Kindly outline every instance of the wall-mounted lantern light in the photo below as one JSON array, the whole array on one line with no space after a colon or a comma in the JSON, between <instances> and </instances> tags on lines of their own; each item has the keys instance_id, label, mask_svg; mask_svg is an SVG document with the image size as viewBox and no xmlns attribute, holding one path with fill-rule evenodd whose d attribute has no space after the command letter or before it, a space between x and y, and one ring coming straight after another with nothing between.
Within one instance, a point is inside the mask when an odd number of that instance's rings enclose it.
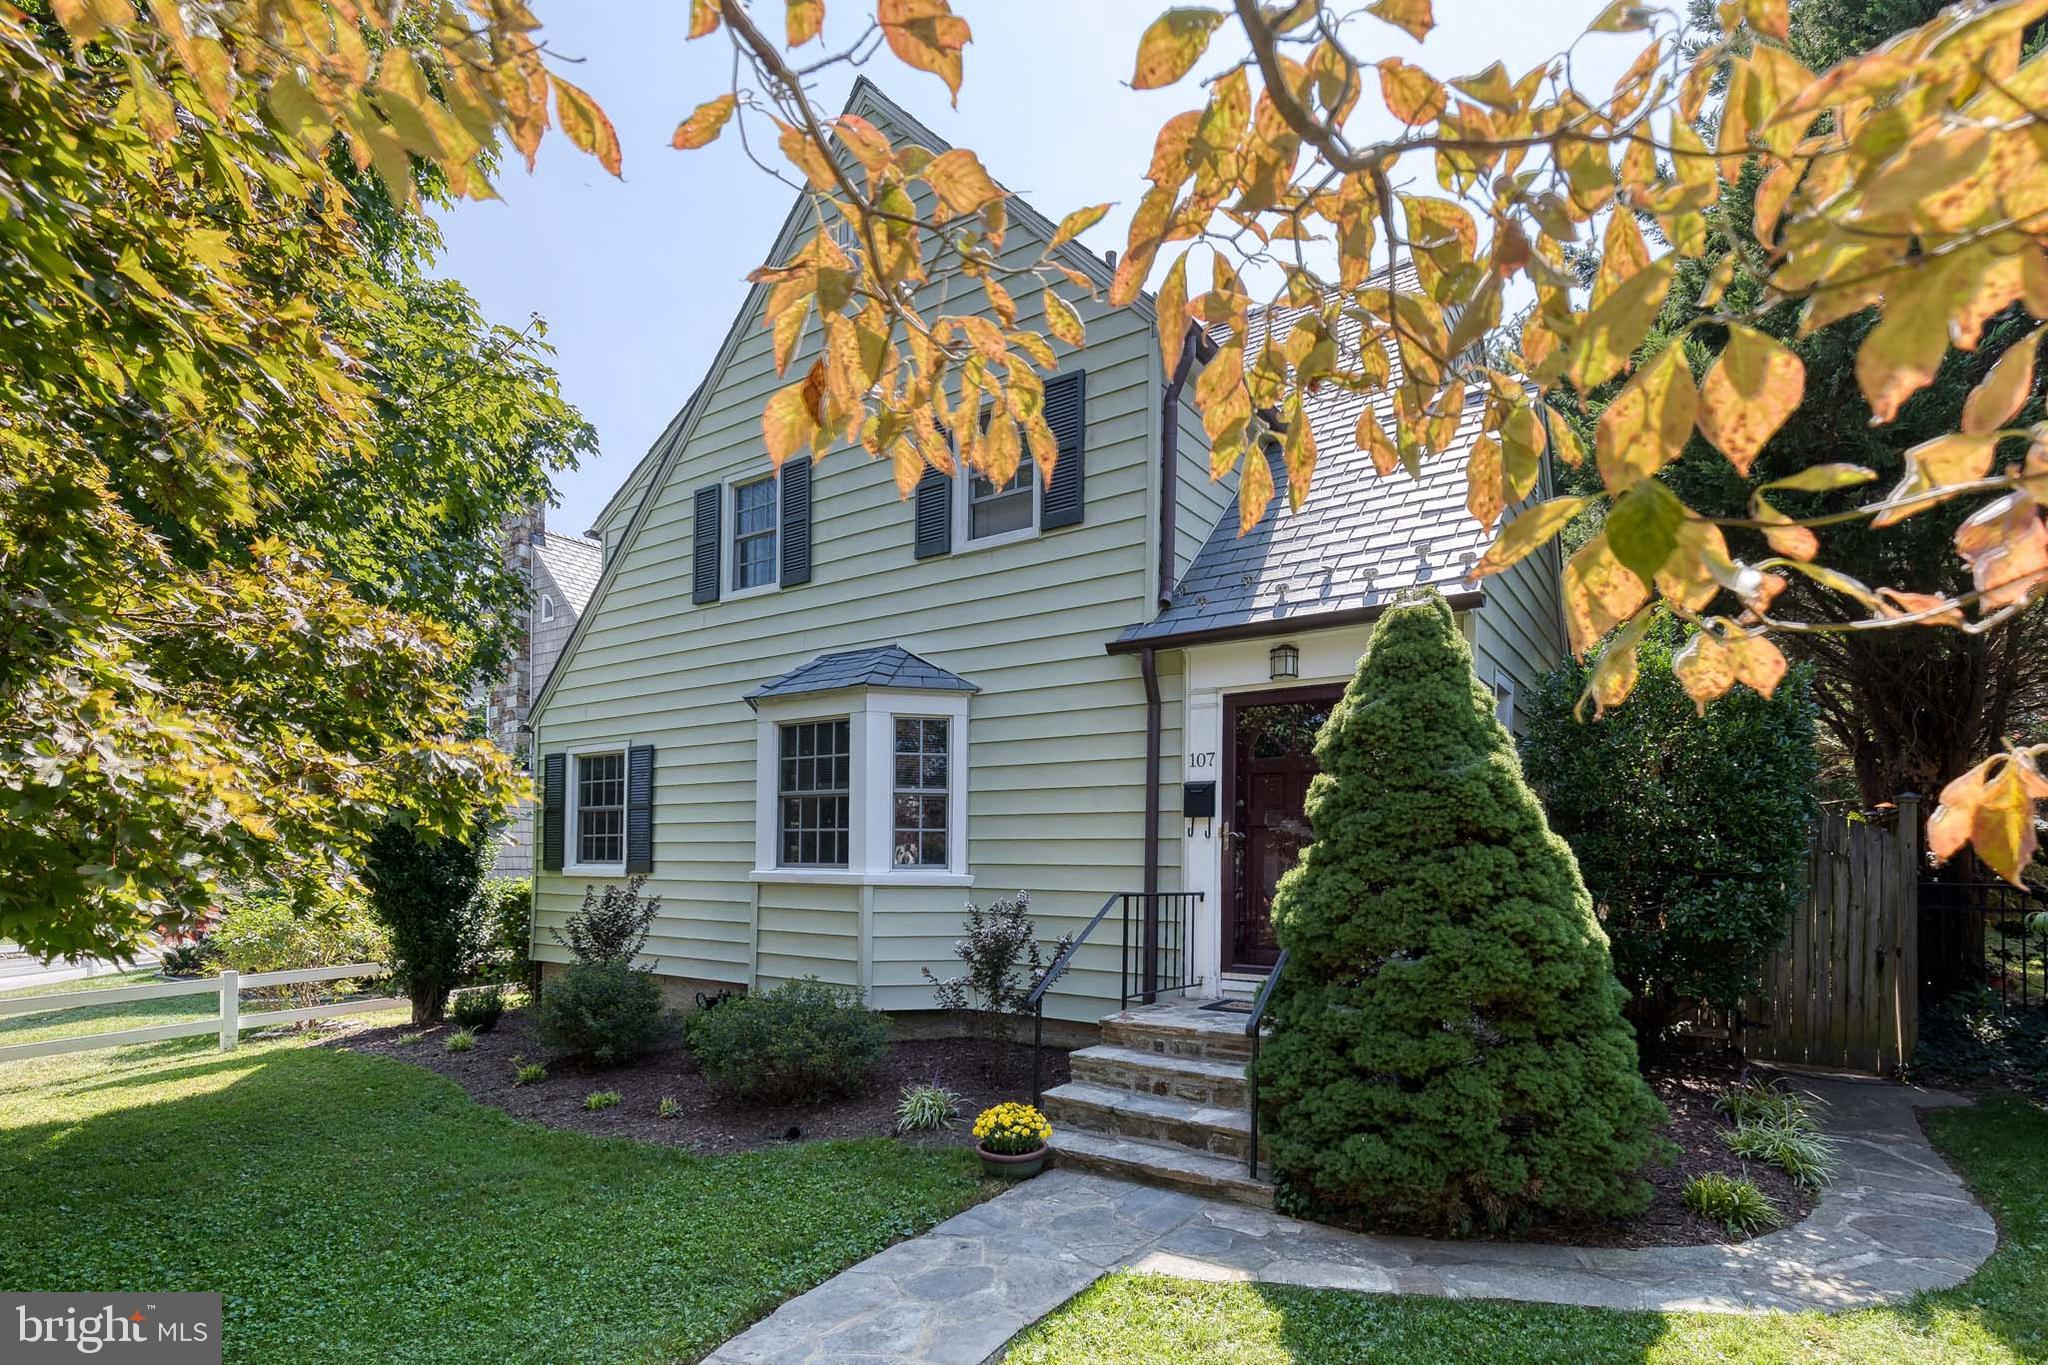
<instances>
[{"instance_id":1,"label":"wall-mounted lantern light","mask_svg":"<svg viewBox=\"0 0 2048 1365\"><path fill-rule=\"evenodd\" d=\"M1274 647L1269 654L1270 678L1275 680L1297 678L1299 674L1299 650L1290 643L1283 643Z\"/></svg>"}]
</instances>

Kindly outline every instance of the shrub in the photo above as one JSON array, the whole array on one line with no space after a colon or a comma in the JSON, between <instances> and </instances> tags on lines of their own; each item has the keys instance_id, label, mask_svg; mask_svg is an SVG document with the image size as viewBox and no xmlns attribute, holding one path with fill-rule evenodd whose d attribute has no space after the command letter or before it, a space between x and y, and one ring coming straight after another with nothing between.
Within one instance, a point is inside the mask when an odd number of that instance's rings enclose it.
<instances>
[{"instance_id":1,"label":"shrub","mask_svg":"<svg viewBox=\"0 0 2048 1365\"><path fill-rule=\"evenodd\" d=\"M471 839L429 838L405 823L389 822L372 837L364 872L372 909L389 934L395 959L394 979L411 1000L414 1024L438 1022L443 1016L448 994L490 957L492 929L484 920L478 894L487 867L489 838L481 834Z\"/></svg>"},{"instance_id":2,"label":"shrub","mask_svg":"<svg viewBox=\"0 0 2048 1365\"><path fill-rule=\"evenodd\" d=\"M1787 1121L1756 1121L1739 1125L1723 1134L1723 1139L1734 1154L1745 1159L1761 1161L1779 1168L1801 1184L1817 1188L1831 1179L1836 1163L1836 1146L1810 1120L1796 1119Z\"/></svg>"},{"instance_id":3,"label":"shrub","mask_svg":"<svg viewBox=\"0 0 2048 1365\"><path fill-rule=\"evenodd\" d=\"M1053 1129L1042 1113L1031 1105L1015 1102L1005 1102L983 1111L974 1122L973 1133L980 1146L993 1153L1015 1155L1036 1151L1050 1140Z\"/></svg>"},{"instance_id":4,"label":"shrub","mask_svg":"<svg viewBox=\"0 0 2048 1365\"><path fill-rule=\"evenodd\" d=\"M902 1133L943 1131L958 1118L961 1095L934 1083L903 1087L897 1113L897 1131Z\"/></svg>"},{"instance_id":5,"label":"shrub","mask_svg":"<svg viewBox=\"0 0 2048 1365\"><path fill-rule=\"evenodd\" d=\"M537 966L529 956L533 906L533 884L530 878L493 877L486 880L479 892L479 915L487 936L488 956L478 973L490 979L520 984L537 993Z\"/></svg>"},{"instance_id":6,"label":"shrub","mask_svg":"<svg viewBox=\"0 0 2048 1365\"><path fill-rule=\"evenodd\" d=\"M955 943L955 953L967 967L965 975L942 981L928 969L922 970L940 1008L968 1013L973 1034L989 1046L991 1072L1001 1060L1004 1042L1012 1036L1012 1024L1023 1017L1031 991L1048 969L1048 961L1038 942L1036 928L1029 916L1029 893L1021 891L1013 898L996 900L986 911L968 903L964 937ZM1051 960L1056 962L1072 943L1072 935L1064 935L1052 945Z\"/></svg>"},{"instance_id":7,"label":"shrub","mask_svg":"<svg viewBox=\"0 0 2048 1365\"><path fill-rule=\"evenodd\" d=\"M444 1044L445 1050L451 1053L465 1053L474 1049L476 1041L474 1032L466 1028L457 1028L448 1035Z\"/></svg>"},{"instance_id":8,"label":"shrub","mask_svg":"<svg viewBox=\"0 0 2048 1365\"><path fill-rule=\"evenodd\" d=\"M402 1046L409 1046L416 1045L424 1041L426 1034L419 1032L408 1032L397 1035L394 1040L395 1045Z\"/></svg>"},{"instance_id":9,"label":"shrub","mask_svg":"<svg viewBox=\"0 0 2048 1365\"><path fill-rule=\"evenodd\" d=\"M665 1096L659 1102L657 1108L657 1117L663 1119L671 1119L679 1117L683 1111L681 1103L673 1097Z\"/></svg>"},{"instance_id":10,"label":"shrub","mask_svg":"<svg viewBox=\"0 0 2048 1365\"><path fill-rule=\"evenodd\" d=\"M1733 1233L1746 1235L1776 1225L1780 1220L1775 1204L1750 1181L1717 1173L1707 1173L1690 1177L1683 1186L1682 1199L1686 1207L1720 1224Z\"/></svg>"},{"instance_id":11,"label":"shrub","mask_svg":"<svg viewBox=\"0 0 2048 1365\"><path fill-rule=\"evenodd\" d=\"M888 1019L864 1007L858 992L804 977L756 995L737 998L694 1017L688 1042L710 1081L744 1101L774 1103L853 1093L863 1087L887 1045Z\"/></svg>"},{"instance_id":12,"label":"shrub","mask_svg":"<svg viewBox=\"0 0 2048 1365\"><path fill-rule=\"evenodd\" d=\"M207 938L194 938L190 941L166 946L159 954L159 971L165 977L191 976L203 974L218 958L218 952Z\"/></svg>"},{"instance_id":13,"label":"shrub","mask_svg":"<svg viewBox=\"0 0 2048 1365\"><path fill-rule=\"evenodd\" d=\"M281 892L256 892L239 896L227 903L208 943L222 968L245 974L389 960L391 945L361 899L329 894L310 904L298 905ZM342 982L314 982L276 988L295 1008L316 1005Z\"/></svg>"},{"instance_id":14,"label":"shrub","mask_svg":"<svg viewBox=\"0 0 2048 1365\"><path fill-rule=\"evenodd\" d=\"M593 886L587 886L583 904L569 916L562 928L550 931L556 942L570 951L579 963L628 963L642 948L661 903L660 896L643 897L644 877L631 877L623 887L609 883L601 893Z\"/></svg>"},{"instance_id":15,"label":"shrub","mask_svg":"<svg viewBox=\"0 0 2048 1365\"><path fill-rule=\"evenodd\" d=\"M660 990L650 974L628 967L622 962L577 962L550 981L542 996L537 1018L541 1037L564 1053L599 1066L624 1065L662 1043L667 1031Z\"/></svg>"},{"instance_id":16,"label":"shrub","mask_svg":"<svg viewBox=\"0 0 2048 1365\"><path fill-rule=\"evenodd\" d=\"M455 1024L474 1033L488 1032L495 1028L506 1006L502 988L492 987L455 995L450 1013Z\"/></svg>"},{"instance_id":17,"label":"shrub","mask_svg":"<svg viewBox=\"0 0 2048 1365\"><path fill-rule=\"evenodd\" d=\"M1667 1114L1644 1082L1603 937L1567 845L1549 831L1446 603L1435 594L1391 607L1375 626L1366 659L1317 740L1319 767L1305 805L1316 839L1279 883L1271 911L1277 940L1291 955L1269 1011L1274 1027L1257 1069L1273 1167L1291 1206L1320 1215L1456 1228L1505 1225L1535 1214L1629 1216L1646 1206L1653 1191L1640 1174Z\"/></svg>"},{"instance_id":18,"label":"shrub","mask_svg":"<svg viewBox=\"0 0 2048 1365\"><path fill-rule=\"evenodd\" d=\"M523 1058L515 1057L512 1062L515 1070L514 1085L534 1084L545 1080L547 1076L546 1068L538 1063L527 1062Z\"/></svg>"},{"instance_id":19,"label":"shrub","mask_svg":"<svg viewBox=\"0 0 2048 1365\"><path fill-rule=\"evenodd\" d=\"M618 1091L601 1091L591 1093L585 1096L582 1106L586 1111L596 1112L616 1106L621 1103L622 1097Z\"/></svg>"},{"instance_id":20,"label":"shrub","mask_svg":"<svg viewBox=\"0 0 2048 1365\"><path fill-rule=\"evenodd\" d=\"M1627 1011L1645 1040L1657 1039L1693 998L1732 1009L1781 940L1803 896L1815 814L1818 755L1809 667L1794 667L1769 697L1738 687L1700 711L1672 673L1671 656L1685 642L1682 630L1669 622L1651 629L1641 649L1638 681L1626 704L1593 721L1576 715L1591 666L1569 661L1548 675L1524 707L1529 722L1521 750L1531 783L1544 799L1551 828L1571 845L1613 952L1616 973L1631 997Z\"/></svg>"}]
</instances>

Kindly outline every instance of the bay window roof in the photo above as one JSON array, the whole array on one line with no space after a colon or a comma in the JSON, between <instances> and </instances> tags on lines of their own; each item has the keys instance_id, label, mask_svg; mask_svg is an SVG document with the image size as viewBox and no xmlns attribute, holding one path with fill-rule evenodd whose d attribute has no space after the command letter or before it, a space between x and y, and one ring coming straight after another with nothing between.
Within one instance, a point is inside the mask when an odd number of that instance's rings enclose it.
<instances>
[{"instance_id":1,"label":"bay window roof","mask_svg":"<svg viewBox=\"0 0 2048 1365\"><path fill-rule=\"evenodd\" d=\"M889 645L822 655L754 688L743 698L753 707L763 700L859 688L933 692L975 693L979 686L896 645Z\"/></svg>"}]
</instances>

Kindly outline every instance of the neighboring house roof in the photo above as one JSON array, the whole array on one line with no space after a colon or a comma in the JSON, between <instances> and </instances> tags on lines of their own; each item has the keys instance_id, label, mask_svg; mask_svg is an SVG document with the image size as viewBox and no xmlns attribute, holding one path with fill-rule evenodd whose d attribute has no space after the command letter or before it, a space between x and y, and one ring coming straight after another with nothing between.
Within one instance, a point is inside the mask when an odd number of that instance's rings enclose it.
<instances>
[{"instance_id":1,"label":"neighboring house roof","mask_svg":"<svg viewBox=\"0 0 2048 1365\"><path fill-rule=\"evenodd\" d=\"M541 543L535 546L540 565L561 595L562 602L570 611L580 614L590 602L602 571L602 544L597 540L547 531Z\"/></svg>"},{"instance_id":2,"label":"neighboring house roof","mask_svg":"<svg viewBox=\"0 0 2048 1365\"><path fill-rule=\"evenodd\" d=\"M894 644L866 649L822 655L755 688L744 697L751 706L764 699L860 688L942 692L978 692L979 686Z\"/></svg>"},{"instance_id":3,"label":"neighboring house roof","mask_svg":"<svg viewBox=\"0 0 2048 1365\"><path fill-rule=\"evenodd\" d=\"M1465 508L1467 457L1484 415L1484 393L1470 397L1452 448L1425 462L1418 478L1399 470L1382 477L1354 436L1359 419L1369 405L1390 425L1387 398L1324 385L1308 396L1306 409L1319 455L1311 494L1298 512L1288 510L1285 467L1274 459L1275 498L1262 520L1241 537L1235 496L1177 584L1170 605L1151 620L1125 629L1111 650L1255 635L1369 619L1407 588L1435 587L1453 598L1453 605L1475 605L1481 595L1469 575L1492 538ZM1296 310L1285 310L1275 321L1274 335L1285 336ZM1343 341L1356 346L1358 323Z\"/></svg>"}]
</instances>

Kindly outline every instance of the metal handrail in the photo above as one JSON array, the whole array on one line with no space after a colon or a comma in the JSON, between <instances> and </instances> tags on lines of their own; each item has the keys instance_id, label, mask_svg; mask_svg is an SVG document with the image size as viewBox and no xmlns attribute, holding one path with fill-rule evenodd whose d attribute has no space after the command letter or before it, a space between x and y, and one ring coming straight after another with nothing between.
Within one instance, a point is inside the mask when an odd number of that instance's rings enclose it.
<instances>
[{"instance_id":1,"label":"metal handrail","mask_svg":"<svg viewBox=\"0 0 2048 1365\"><path fill-rule=\"evenodd\" d=\"M1255 999L1245 1031L1251 1047L1251 1057L1247 1069L1247 1094L1249 1109L1249 1150L1248 1167L1250 1176L1256 1180L1259 1169L1259 1119L1258 1064L1261 1046L1261 1025L1272 994L1288 960L1288 950L1282 948Z\"/></svg>"},{"instance_id":2,"label":"metal handrail","mask_svg":"<svg viewBox=\"0 0 2048 1365\"><path fill-rule=\"evenodd\" d=\"M1077 950L1088 938L1114 905L1120 901L1124 893L1112 893L1079 934L1074 938L1034 985L1025 1002L1032 1008L1034 1019L1032 1078L1033 1107L1037 1107L1042 1101L1041 1067L1042 1045L1043 998L1050 985L1065 972Z\"/></svg>"}]
</instances>

